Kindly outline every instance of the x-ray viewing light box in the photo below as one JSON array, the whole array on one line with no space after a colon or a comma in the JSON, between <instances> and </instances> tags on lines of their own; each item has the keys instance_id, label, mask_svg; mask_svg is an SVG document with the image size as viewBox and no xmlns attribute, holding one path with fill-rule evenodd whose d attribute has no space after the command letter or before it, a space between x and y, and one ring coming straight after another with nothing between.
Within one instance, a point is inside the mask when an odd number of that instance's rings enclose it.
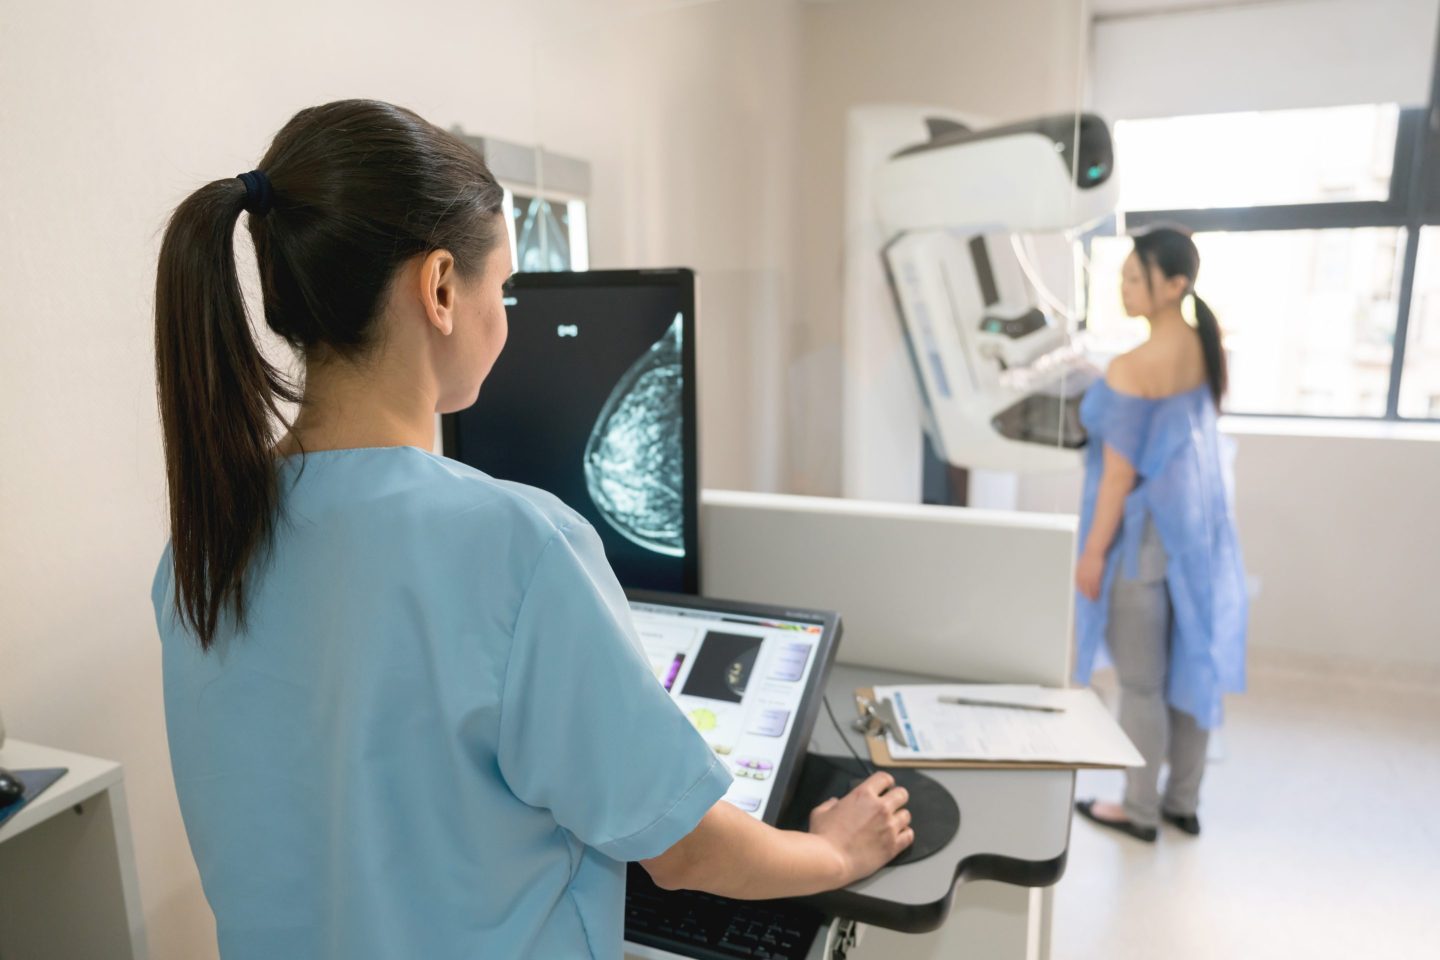
<instances>
[{"instance_id":1,"label":"x-ray viewing light box","mask_svg":"<svg viewBox=\"0 0 1440 960\"><path fill-rule=\"evenodd\" d=\"M587 270L589 266L587 205L591 186L591 173L588 161L532 146L505 141L494 137L469 135L458 125L450 129L480 154L504 190L503 211L512 251L512 268L523 272Z\"/></svg>"},{"instance_id":2,"label":"x-ray viewing light box","mask_svg":"<svg viewBox=\"0 0 1440 960\"><path fill-rule=\"evenodd\" d=\"M587 204L585 199L566 196L556 191L514 187L502 183L505 188L502 211L511 247L512 269L525 272L564 271L588 271L589 265Z\"/></svg>"}]
</instances>

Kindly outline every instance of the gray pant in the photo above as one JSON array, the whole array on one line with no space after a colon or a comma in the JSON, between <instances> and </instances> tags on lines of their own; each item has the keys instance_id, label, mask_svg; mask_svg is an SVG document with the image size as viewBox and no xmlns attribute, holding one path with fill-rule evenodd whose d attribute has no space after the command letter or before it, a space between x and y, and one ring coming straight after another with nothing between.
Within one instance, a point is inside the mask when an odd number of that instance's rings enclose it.
<instances>
[{"instance_id":1,"label":"gray pant","mask_svg":"<svg viewBox=\"0 0 1440 960\"><path fill-rule=\"evenodd\" d=\"M1207 752L1208 734L1190 715L1169 707L1164 698L1169 664L1172 612L1165 578L1166 562L1164 547L1148 519L1139 554L1137 578L1127 579L1125 570L1118 571L1113 584L1106 640L1121 684L1119 723L1145 759L1146 766L1127 770L1124 806L1131 821L1142 826L1157 826L1163 801L1158 787L1161 768L1168 758L1170 769L1162 809L1179 816L1196 814Z\"/></svg>"}]
</instances>

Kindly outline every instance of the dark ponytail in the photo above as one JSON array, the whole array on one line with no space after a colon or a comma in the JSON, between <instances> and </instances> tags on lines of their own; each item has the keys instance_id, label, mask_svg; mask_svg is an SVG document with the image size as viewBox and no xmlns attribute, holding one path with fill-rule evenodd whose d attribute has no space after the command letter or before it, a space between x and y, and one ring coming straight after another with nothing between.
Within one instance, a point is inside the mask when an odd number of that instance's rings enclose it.
<instances>
[{"instance_id":1,"label":"dark ponytail","mask_svg":"<svg viewBox=\"0 0 1440 960\"><path fill-rule=\"evenodd\" d=\"M1133 236L1134 251L1144 269L1147 286L1151 286L1151 269L1158 269L1165 278L1184 277L1187 282L1187 295L1193 299L1195 325L1201 344L1206 370L1206 377L1214 403L1218 409L1228 388L1228 373L1220 326L1214 312L1194 291L1200 263L1199 252L1188 232L1178 227L1156 226Z\"/></svg>"},{"instance_id":2,"label":"dark ponytail","mask_svg":"<svg viewBox=\"0 0 1440 960\"><path fill-rule=\"evenodd\" d=\"M233 246L234 230L248 193L240 179L212 181L185 200L174 213L161 246L156 291L156 346L158 391L165 444L173 559L181 611L207 649L215 633L222 605L228 599L243 610L243 570L273 529L279 501L271 449L278 400L296 400L296 393L262 356L253 336L237 276Z\"/></svg>"},{"instance_id":3,"label":"dark ponytail","mask_svg":"<svg viewBox=\"0 0 1440 960\"><path fill-rule=\"evenodd\" d=\"M1228 388L1228 371L1223 347L1221 330L1216 316L1204 300L1192 292L1196 327L1201 343L1206 369L1206 376L1215 405L1218 409Z\"/></svg>"},{"instance_id":4,"label":"dark ponytail","mask_svg":"<svg viewBox=\"0 0 1440 960\"><path fill-rule=\"evenodd\" d=\"M261 162L262 180L220 179L199 189L178 206L166 230L159 258L155 303L157 384L166 458L176 609L208 651L228 610L244 625L246 571L269 544L282 508L273 448L284 402L298 402L300 392L265 359L254 338L236 271L233 238L240 212L249 209L267 325L307 359L359 357L372 346L383 295L397 269L412 257L442 248L451 252L462 275L476 272L500 238L502 191L478 155L461 141L407 110L374 101L343 101L301 111L278 134ZM265 194L255 203L256 183Z\"/></svg>"}]
</instances>

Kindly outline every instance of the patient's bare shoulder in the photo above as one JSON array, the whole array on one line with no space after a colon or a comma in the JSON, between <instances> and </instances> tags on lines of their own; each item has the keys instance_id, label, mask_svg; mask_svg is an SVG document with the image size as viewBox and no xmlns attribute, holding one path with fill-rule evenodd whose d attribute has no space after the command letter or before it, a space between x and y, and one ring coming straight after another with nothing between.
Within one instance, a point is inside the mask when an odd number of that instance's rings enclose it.
<instances>
[{"instance_id":1,"label":"patient's bare shoulder","mask_svg":"<svg viewBox=\"0 0 1440 960\"><path fill-rule=\"evenodd\" d=\"M1143 395L1145 360L1141 347L1116 357L1108 366L1105 377L1107 384L1115 390L1126 394Z\"/></svg>"}]
</instances>

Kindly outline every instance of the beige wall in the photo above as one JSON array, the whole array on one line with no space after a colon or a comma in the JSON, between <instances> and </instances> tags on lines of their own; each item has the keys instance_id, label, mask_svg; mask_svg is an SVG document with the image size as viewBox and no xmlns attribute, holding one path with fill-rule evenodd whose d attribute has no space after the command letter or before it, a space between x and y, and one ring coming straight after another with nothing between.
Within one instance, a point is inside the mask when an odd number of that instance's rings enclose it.
<instances>
[{"instance_id":1,"label":"beige wall","mask_svg":"<svg viewBox=\"0 0 1440 960\"><path fill-rule=\"evenodd\" d=\"M798 267L799 316L791 332L788 483L792 492L832 495L840 493L841 381L845 127L848 110L862 104L915 104L941 106L1002 121L1076 109L1080 101L1087 26L1079 0L860 0L856 2L807 4L803 7L799 169L793 203L800 244Z\"/></svg>"},{"instance_id":2,"label":"beige wall","mask_svg":"<svg viewBox=\"0 0 1440 960\"><path fill-rule=\"evenodd\" d=\"M537 54L536 137L552 149L591 159L595 178L590 212L594 267L681 265L699 267L701 458L704 486L764 490L781 489L782 422L772 413L780 405L785 329L791 315L794 237L787 201L794 169L799 5L787 1L728 0L607 19L599 30L546 32Z\"/></svg>"},{"instance_id":3,"label":"beige wall","mask_svg":"<svg viewBox=\"0 0 1440 960\"><path fill-rule=\"evenodd\" d=\"M125 765L145 913L156 960L196 960L213 955L213 934L179 819L164 740L157 643L148 598L149 581L165 535L162 467L153 393L150 315L154 260L167 211L200 182L251 168L273 132L299 107L335 98L366 95L409 105L437 123L583 155L594 163L593 252L595 266L685 264L700 269L706 312L704 479L711 485L751 488L776 484L781 436L772 419L792 241L783 200L793 162L794 55L799 12L793 3L743 0L701 6L594 0L584 2L302 3L254 0L242 6L175 0L0 5L0 396L0 703L12 736L118 759Z\"/></svg>"}]
</instances>

